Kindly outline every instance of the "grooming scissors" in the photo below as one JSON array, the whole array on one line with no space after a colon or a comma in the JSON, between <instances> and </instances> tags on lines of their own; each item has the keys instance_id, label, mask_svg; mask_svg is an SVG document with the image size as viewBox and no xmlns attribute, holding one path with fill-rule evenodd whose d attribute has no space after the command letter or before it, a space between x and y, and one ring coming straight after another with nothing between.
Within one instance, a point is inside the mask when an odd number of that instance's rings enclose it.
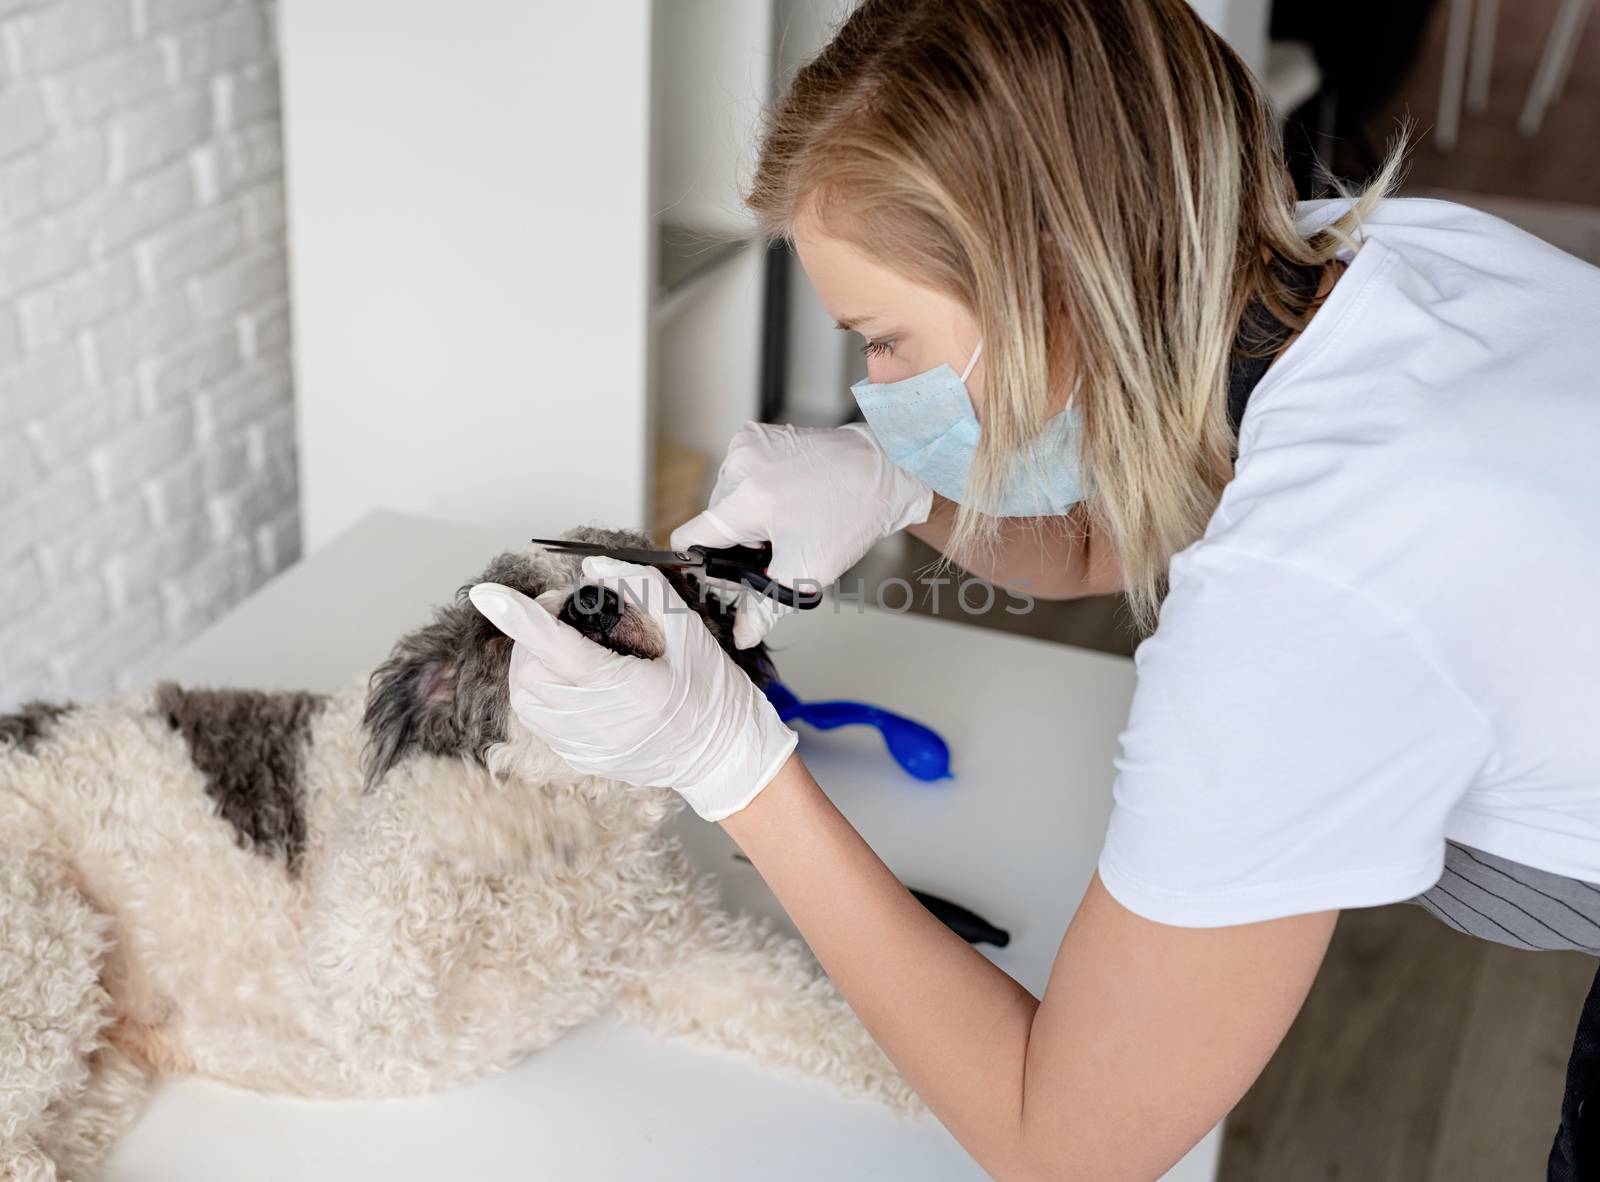
<instances>
[{"instance_id":1,"label":"grooming scissors","mask_svg":"<svg viewBox=\"0 0 1600 1182\"><path fill-rule=\"evenodd\" d=\"M693 546L683 551L638 549L564 540L532 538L531 542L552 552L584 556L603 556L635 564L675 569L691 569L706 578L736 582L785 606L802 609L816 608L824 599L820 590L790 588L772 579L765 571L772 558L772 545L715 547Z\"/></svg>"}]
</instances>

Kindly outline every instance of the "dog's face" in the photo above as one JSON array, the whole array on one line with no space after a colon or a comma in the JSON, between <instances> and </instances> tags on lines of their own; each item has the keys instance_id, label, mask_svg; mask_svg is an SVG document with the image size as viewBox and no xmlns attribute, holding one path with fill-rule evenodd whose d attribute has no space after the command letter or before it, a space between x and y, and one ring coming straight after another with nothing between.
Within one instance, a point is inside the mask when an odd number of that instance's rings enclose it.
<instances>
[{"instance_id":1,"label":"dog's face","mask_svg":"<svg viewBox=\"0 0 1600 1182\"><path fill-rule=\"evenodd\" d=\"M413 754L464 755L482 763L488 748L526 733L510 712L508 678L512 641L479 613L466 596L477 582L496 582L522 592L597 643L621 654L652 660L661 654L661 640L652 621L633 604L621 602L614 593L583 582L580 558L534 550L499 554L478 577L460 586L452 603L436 609L433 621L404 636L371 676L363 723L366 732L365 783L369 790L392 768ZM764 647L734 648L732 605L679 571L666 574L684 600L697 609L719 643L758 686L773 677ZM640 533L583 528L567 532L567 539L628 548L649 547L650 541Z\"/></svg>"}]
</instances>

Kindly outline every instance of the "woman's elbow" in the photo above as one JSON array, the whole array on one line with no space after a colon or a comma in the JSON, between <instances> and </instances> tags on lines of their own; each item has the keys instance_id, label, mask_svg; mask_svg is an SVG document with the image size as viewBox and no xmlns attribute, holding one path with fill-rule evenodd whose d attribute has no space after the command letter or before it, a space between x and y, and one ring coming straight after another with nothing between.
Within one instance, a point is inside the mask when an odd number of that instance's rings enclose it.
<instances>
[{"instance_id":1,"label":"woman's elbow","mask_svg":"<svg viewBox=\"0 0 1600 1182\"><path fill-rule=\"evenodd\" d=\"M1059 1110L1046 1111L1047 1106L1025 1111L1013 1143L1015 1151L1008 1162L984 1165L996 1178L1011 1182L1150 1182L1161 1177L1178 1158L1160 1165L1158 1158L1173 1151L1172 1145L1130 1144L1128 1139L1085 1119L1070 1119Z\"/></svg>"},{"instance_id":2,"label":"woman's elbow","mask_svg":"<svg viewBox=\"0 0 1600 1182\"><path fill-rule=\"evenodd\" d=\"M1108 1182L1109 1175L1096 1172L1085 1163L1082 1156L1070 1147L1055 1142L1042 1145L1019 1144L1015 1157L1004 1163L982 1163L998 1182Z\"/></svg>"}]
</instances>

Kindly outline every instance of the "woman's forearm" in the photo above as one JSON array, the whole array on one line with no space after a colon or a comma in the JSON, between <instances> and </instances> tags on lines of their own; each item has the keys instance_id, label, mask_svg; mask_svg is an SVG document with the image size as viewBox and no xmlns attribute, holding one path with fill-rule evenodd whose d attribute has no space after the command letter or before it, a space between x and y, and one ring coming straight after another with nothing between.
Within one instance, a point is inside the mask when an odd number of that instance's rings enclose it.
<instances>
[{"instance_id":1,"label":"woman's forearm","mask_svg":"<svg viewBox=\"0 0 1600 1182\"><path fill-rule=\"evenodd\" d=\"M978 1161L995 1176L1020 1176L1028 1154L1021 1113L1029 1036L1039 1003L1021 986L944 927L910 895L818 787L798 757L793 757L754 802L722 823L766 879L832 979L873 1036L936 1115Z\"/></svg>"},{"instance_id":2,"label":"woman's forearm","mask_svg":"<svg viewBox=\"0 0 1600 1182\"><path fill-rule=\"evenodd\" d=\"M1329 941L1337 912L1322 912L1217 928L1179 928L1147 920L1123 908L1094 876L1063 939L1042 1002L944 928L911 897L818 787L798 757L794 756L750 805L721 822L767 880L839 989L882 1048L945 1126L990 1174L1001 1179L1091 1179L1102 1182L1155 1177L1167 1170L1227 1112L1261 1071L1300 1007Z\"/></svg>"},{"instance_id":3,"label":"woman's forearm","mask_svg":"<svg viewBox=\"0 0 1600 1182\"><path fill-rule=\"evenodd\" d=\"M996 544L970 553L954 553L949 549L958 506L937 494L928 521L909 527L908 531L981 579L1042 599L1066 599L1114 592L1121 589L1121 577L1114 561L1094 544L1093 531L1081 506L1063 517L1003 519Z\"/></svg>"}]
</instances>

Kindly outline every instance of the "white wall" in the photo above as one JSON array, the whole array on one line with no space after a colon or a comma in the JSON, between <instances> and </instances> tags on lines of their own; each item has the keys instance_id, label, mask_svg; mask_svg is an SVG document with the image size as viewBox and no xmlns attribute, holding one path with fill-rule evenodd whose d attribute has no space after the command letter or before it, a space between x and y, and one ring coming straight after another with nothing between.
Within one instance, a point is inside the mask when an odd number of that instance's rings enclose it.
<instances>
[{"instance_id":1,"label":"white wall","mask_svg":"<svg viewBox=\"0 0 1600 1182\"><path fill-rule=\"evenodd\" d=\"M258 0L41 0L0 5L0 252L0 710L34 697L87 699L134 684L163 655L300 553L284 262L281 158L271 4Z\"/></svg>"},{"instance_id":2,"label":"white wall","mask_svg":"<svg viewBox=\"0 0 1600 1182\"><path fill-rule=\"evenodd\" d=\"M1251 69L1259 76L1264 75L1266 63L1267 35L1270 14L1271 0L1191 0L1191 4L1212 27L1225 38Z\"/></svg>"},{"instance_id":3,"label":"white wall","mask_svg":"<svg viewBox=\"0 0 1600 1182\"><path fill-rule=\"evenodd\" d=\"M735 234L746 231L752 222L740 198L750 168L759 115L772 90L773 10L767 0L656 0L652 92L656 140L655 211L667 221Z\"/></svg>"},{"instance_id":4,"label":"white wall","mask_svg":"<svg viewBox=\"0 0 1600 1182\"><path fill-rule=\"evenodd\" d=\"M772 88L772 6L757 0L655 0L652 100L655 157L652 209L659 223L706 233L711 238L749 238L753 221L741 202L756 139L758 118ZM732 433L759 413L760 353L764 297L764 257L761 242L754 243L658 301L654 311L653 389L656 431L663 437L708 457L707 480L712 479Z\"/></svg>"},{"instance_id":5,"label":"white wall","mask_svg":"<svg viewBox=\"0 0 1600 1182\"><path fill-rule=\"evenodd\" d=\"M554 0L281 0L294 312L306 537L311 549L378 505L511 531L549 531L585 522L643 523L651 468L647 447L649 0L579 4Z\"/></svg>"},{"instance_id":6,"label":"white wall","mask_svg":"<svg viewBox=\"0 0 1600 1182\"><path fill-rule=\"evenodd\" d=\"M851 352L858 337L838 331L796 258L790 268L789 297L786 420L803 426L835 426L848 420L855 411L855 402L848 389L858 355ZM855 0L775 0L778 28L776 40L777 66L780 90L800 67L817 54L855 7Z\"/></svg>"},{"instance_id":7,"label":"white wall","mask_svg":"<svg viewBox=\"0 0 1600 1182\"><path fill-rule=\"evenodd\" d=\"M657 429L664 438L699 451L710 459L706 479L712 479L733 434L746 422L758 416L763 305L763 246L753 242L737 255L694 281L692 290L664 300L656 315L655 386L658 396Z\"/></svg>"}]
</instances>

